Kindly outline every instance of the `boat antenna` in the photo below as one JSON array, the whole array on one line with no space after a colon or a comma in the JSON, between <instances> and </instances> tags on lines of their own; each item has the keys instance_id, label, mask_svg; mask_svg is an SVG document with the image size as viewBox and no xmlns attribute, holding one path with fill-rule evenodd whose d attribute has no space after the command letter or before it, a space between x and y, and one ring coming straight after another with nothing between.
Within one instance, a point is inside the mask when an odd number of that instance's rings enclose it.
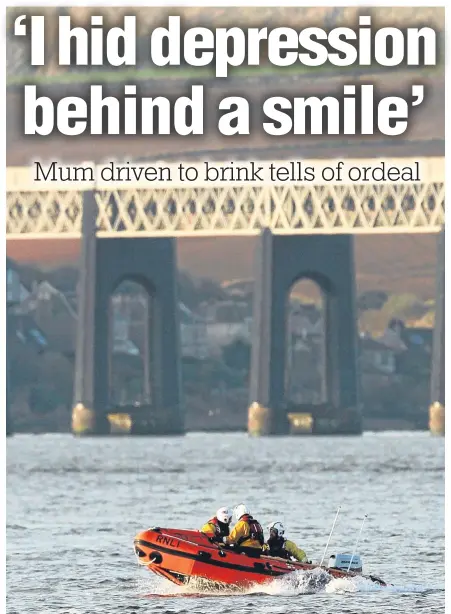
<instances>
[{"instance_id":1,"label":"boat antenna","mask_svg":"<svg viewBox=\"0 0 451 614\"><path fill-rule=\"evenodd\" d=\"M349 564L347 571L348 572L349 572L352 564L353 559L356 553L357 547L360 540L361 535L363 528L364 525L368 515L366 514L365 513L360 529L353 551Z\"/></svg>"},{"instance_id":2,"label":"boat antenna","mask_svg":"<svg viewBox=\"0 0 451 614\"><path fill-rule=\"evenodd\" d=\"M337 510L333 524L326 545L320 564L320 568L321 567L324 561L331 537L333 533L335 526L341 507L340 505L337 509Z\"/></svg>"}]
</instances>

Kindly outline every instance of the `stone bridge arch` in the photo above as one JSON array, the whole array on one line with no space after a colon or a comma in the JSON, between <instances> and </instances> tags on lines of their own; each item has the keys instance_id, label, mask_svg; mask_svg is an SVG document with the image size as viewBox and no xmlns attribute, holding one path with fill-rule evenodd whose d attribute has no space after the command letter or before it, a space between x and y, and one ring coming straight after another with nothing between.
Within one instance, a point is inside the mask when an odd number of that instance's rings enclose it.
<instances>
[{"instance_id":1,"label":"stone bridge arch","mask_svg":"<svg viewBox=\"0 0 451 614\"><path fill-rule=\"evenodd\" d=\"M184 431L184 417L181 384L181 370L175 241L170 238L121 238L119 251L117 239L96 238L96 203L85 200L85 209L83 219L82 259L79 292L79 324L77 332L76 367L74 397L73 428L76 433L99 434L110 432L111 426L107 416L118 412L118 408L111 405L109 395L110 309L110 298L123 280L134 280L144 287L152 303L152 321L147 328L146 359L152 373L152 402L139 407L120 408L119 413L129 414L131 421L130 430L136 432L180 433Z\"/></svg>"},{"instance_id":2,"label":"stone bridge arch","mask_svg":"<svg viewBox=\"0 0 451 614\"><path fill-rule=\"evenodd\" d=\"M256 276L254 300L254 321L251 366L250 401L251 412L250 421L256 420L253 430L276 434L289 433L290 425L288 414L292 411L312 414L312 432L326 432L361 433L361 414L359 402L359 384L357 354L358 339L356 305L353 240L349 235L327 236L278 236L265 229L260 237L256 262ZM328 401L321 406L290 407L285 394L286 340L286 305L291 287L299 280L307 277L319 284L326 296L326 383Z\"/></svg>"}]
</instances>

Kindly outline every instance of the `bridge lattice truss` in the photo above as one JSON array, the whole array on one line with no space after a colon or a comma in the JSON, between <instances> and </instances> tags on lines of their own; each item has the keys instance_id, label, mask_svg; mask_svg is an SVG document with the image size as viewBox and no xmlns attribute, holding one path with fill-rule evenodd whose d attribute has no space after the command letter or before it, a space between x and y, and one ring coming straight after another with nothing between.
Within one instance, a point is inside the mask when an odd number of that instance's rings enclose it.
<instances>
[{"instance_id":1,"label":"bridge lattice truss","mask_svg":"<svg viewBox=\"0 0 451 614\"><path fill-rule=\"evenodd\" d=\"M184 188L167 186L150 189L121 189L93 191L98 209L97 234L104 237L234 235L250 235L259 233L265 226L277 234L308 234L438 232L444 223L445 186L442 182L369 185L337 185L237 186ZM74 238L81 236L83 201L85 192L74 190L7 191L7 238Z\"/></svg>"}]
</instances>

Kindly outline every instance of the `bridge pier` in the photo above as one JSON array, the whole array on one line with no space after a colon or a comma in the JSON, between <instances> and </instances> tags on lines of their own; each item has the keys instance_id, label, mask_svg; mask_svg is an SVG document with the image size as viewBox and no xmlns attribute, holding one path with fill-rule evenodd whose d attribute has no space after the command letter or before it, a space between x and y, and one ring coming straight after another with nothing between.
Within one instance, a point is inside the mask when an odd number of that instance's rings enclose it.
<instances>
[{"instance_id":1,"label":"bridge pier","mask_svg":"<svg viewBox=\"0 0 451 614\"><path fill-rule=\"evenodd\" d=\"M8 341L6 344L6 393L5 416L6 420L5 422L6 432L6 436L12 436L14 427L12 418L11 405L10 377L11 373L10 368L10 355L8 349Z\"/></svg>"},{"instance_id":2,"label":"bridge pier","mask_svg":"<svg viewBox=\"0 0 451 614\"><path fill-rule=\"evenodd\" d=\"M175 244L173 239L161 238L140 238L108 239L96 237L97 206L93 192L84 192L83 208L81 270L79 292L79 316L77 330L76 363L72 424L73 432L78 435L97 435L118 433L141 434L178 434L184 432L184 418L181 395L181 370ZM110 317L110 297L119 284L126 280L132 280L142 284L153 304L152 319L146 327L146 339L144 343L144 375L146 379L143 389L151 391L152 399L150 403L127 412L111 405L110 396L110 354L111 350Z\"/></svg>"},{"instance_id":3,"label":"bridge pier","mask_svg":"<svg viewBox=\"0 0 451 614\"><path fill-rule=\"evenodd\" d=\"M278 236L265 229L258 240L256 259L256 272L254 300L254 323L252 343L250 399L248 431L256 435L290 433L289 405L285 397L286 344L287 340L286 321L288 297L291 287L299 280L307 278L317 282L325 295L326 307L325 338L326 352L326 401L320 406L301 406L293 407L299 419L309 415L310 433L325 433L360 434L362 430L362 420L359 402L359 383L357 363L357 323L355 293L355 276L352 237L347 235L327 236Z\"/></svg>"},{"instance_id":4,"label":"bridge pier","mask_svg":"<svg viewBox=\"0 0 451 614\"><path fill-rule=\"evenodd\" d=\"M429 410L429 426L431 433L439 435L445 435L445 228L438 234L437 245L436 295L435 310L435 321L433 337L433 345L431 379L431 404Z\"/></svg>"}]
</instances>

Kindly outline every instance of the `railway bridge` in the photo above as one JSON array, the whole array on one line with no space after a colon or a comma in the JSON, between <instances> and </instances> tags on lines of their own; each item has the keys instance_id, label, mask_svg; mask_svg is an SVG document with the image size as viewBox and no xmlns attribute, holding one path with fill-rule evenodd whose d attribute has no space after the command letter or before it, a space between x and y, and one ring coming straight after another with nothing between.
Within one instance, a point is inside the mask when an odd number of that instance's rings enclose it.
<instances>
[{"instance_id":1,"label":"railway bridge","mask_svg":"<svg viewBox=\"0 0 451 614\"><path fill-rule=\"evenodd\" d=\"M132 433L183 433L185 429L182 391L175 241L178 237L256 235L258 242L256 261L249 411L249 431L258 434L283 434L291 429L285 392L286 340L286 304L291 287L301 279L311 279L319 285L325 298L326 399L319 407L296 407L296 416L310 415L311 432L360 433L362 428L357 357L357 326L353 237L362 233L436 233L438 249L437 292L431 387L430 430L444 432L444 158L395 159L391 162L401 168L420 162L421 178L404 183L303 181L217 184L137 180L124 182L99 180L98 167L93 181L35 182L35 170L28 167L7 168L7 240L82 239L73 415L73 431L80 434L108 434L118 422ZM144 370L152 397L147 405L129 406L126 411L112 405L110 357L110 297L122 280L137 280L147 292L152 308L145 334ZM303 161L305 166L323 167L334 161ZM375 166L380 160L358 160L355 166Z\"/></svg>"}]
</instances>

